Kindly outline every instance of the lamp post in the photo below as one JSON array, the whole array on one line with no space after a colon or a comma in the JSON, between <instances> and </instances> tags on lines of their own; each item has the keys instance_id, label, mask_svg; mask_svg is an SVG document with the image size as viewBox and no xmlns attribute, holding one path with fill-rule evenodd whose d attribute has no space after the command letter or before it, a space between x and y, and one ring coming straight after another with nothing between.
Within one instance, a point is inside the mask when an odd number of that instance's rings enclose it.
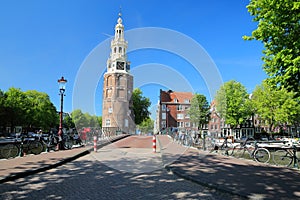
<instances>
[{"instance_id":1,"label":"lamp post","mask_svg":"<svg viewBox=\"0 0 300 200\"><path fill-rule=\"evenodd\" d=\"M61 147L62 136L63 130L62 132L63 126L62 128L63 118L63 96L65 96L65 89L67 81L62 75L61 79L58 80L59 88L59 92L60 92L59 94L61 98L60 107L60 115L59 113L60 118L59 129L58 134L59 138L58 147L57 145L58 150L60 150L62 146Z\"/></svg>"}]
</instances>

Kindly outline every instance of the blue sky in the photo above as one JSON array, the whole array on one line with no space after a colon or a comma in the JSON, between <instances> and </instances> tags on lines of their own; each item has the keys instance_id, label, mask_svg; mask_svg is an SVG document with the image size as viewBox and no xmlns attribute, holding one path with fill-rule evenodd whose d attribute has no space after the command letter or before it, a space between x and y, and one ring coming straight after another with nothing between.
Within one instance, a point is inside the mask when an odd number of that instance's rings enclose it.
<instances>
[{"instance_id":1,"label":"blue sky","mask_svg":"<svg viewBox=\"0 0 300 200\"><path fill-rule=\"evenodd\" d=\"M64 106L66 112L72 112L74 98L86 98L84 97L73 96L73 88L83 63L96 47L111 39L121 6L123 22L126 31L138 28L153 27L162 28L178 32L190 38L202 46L216 66L224 82L234 79L242 83L250 93L266 76L262 69L262 44L256 41L244 41L241 36L248 35L256 28L256 23L252 22L252 18L247 11L246 6L249 1L230 1L214 0L208 1L188 0L184 1L154 0L149 1L133 0L122 1L112 0L90 1L78 0L74 1L68 0L14 0L6 1L2 0L0 4L0 70L1 74L0 89L6 91L11 87L19 88L23 91L34 90L47 93L56 107L59 108L59 100L57 80L63 75L68 81ZM181 57L167 51L147 48L134 51L128 53L128 58L131 62L132 75L138 75L134 79L144 80L148 77L147 70L151 66L158 69L162 66L181 75L193 88L192 92L205 94L210 102L212 97L206 88L205 83L186 58ZM178 82L178 88L156 80L152 82L148 80L148 83L133 86L141 88L145 96L150 98L153 106L157 103L160 89L185 90L179 87L185 85ZM102 81L101 75L95 91L95 101L94 110L82 109L97 115L101 115ZM109 54L109 48L100 55L107 58ZM166 80L173 83L172 77L165 76ZM105 68L106 61L99 68ZM129 47L132 42L128 39ZM154 113L154 106L150 110ZM140 36L141 41L144 36ZM168 41L168 37L163 39Z\"/></svg>"}]
</instances>

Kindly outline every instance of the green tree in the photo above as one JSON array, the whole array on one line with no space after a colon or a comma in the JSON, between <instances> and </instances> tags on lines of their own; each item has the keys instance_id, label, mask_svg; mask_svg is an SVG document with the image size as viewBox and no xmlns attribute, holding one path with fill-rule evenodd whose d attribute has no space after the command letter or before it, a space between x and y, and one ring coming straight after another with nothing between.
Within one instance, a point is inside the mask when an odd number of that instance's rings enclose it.
<instances>
[{"instance_id":1,"label":"green tree","mask_svg":"<svg viewBox=\"0 0 300 200\"><path fill-rule=\"evenodd\" d=\"M68 128L69 129L75 128L75 124L71 116L69 115L67 115L63 120L64 127Z\"/></svg>"},{"instance_id":2,"label":"green tree","mask_svg":"<svg viewBox=\"0 0 300 200\"><path fill-rule=\"evenodd\" d=\"M27 99L27 103L25 107L26 109L26 119L24 123L26 123L26 127L32 127L41 128L45 130L49 130L49 128L54 127L57 123L59 118L55 107L46 93L35 91L37 90L29 90L24 93L25 94Z\"/></svg>"},{"instance_id":3,"label":"green tree","mask_svg":"<svg viewBox=\"0 0 300 200\"><path fill-rule=\"evenodd\" d=\"M152 133L154 128L154 120L153 120L149 117L145 119L138 125L138 127L141 131L143 134Z\"/></svg>"},{"instance_id":4,"label":"green tree","mask_svg":"<svg viewBox=\"0 0 300 200\"><path fill-rule=\"evenodd\" d=\"M84 113L79 109L75 109L71 114L72 119L75 124L77 129L80 129L84 127L101 127L99 121L98 117L94 115L93 116L88 113Z\"/></svg>"},{"instance_id":5,"label":"green tree","mask_svg":"<svg viewBox=\"0 0 300 200\"><path fill-rule=\"evenodd\" d=\"M194 94L191 100L191 105L189 110L188 113L190 116L190 120L197 125L198 129L202 129L207 123L208 125L209 117L209 111L210 107L207 100L205 96L200 94Z\"/></svg>"},{"instance_id":6,"label":"green tree","mask_svg":"<svg viewBox=\"0 0 300 200\"><path fill-rule=\"evenodd\" d=\"M99 127L99 125L97 117L94 115L93 116L88 113L83 114L85 115L85 117L87 120L88 127Z\"/></svg>"},{"instance_id":7,"label":"green tree","mask_svg":"<svg viewBox=\"0 0 300 200\"><path fill-rule=\"evenodd\" d=\"M233 128L242 123L249 117L251 116L251 110L249 96L247 93L246 88L240 83L233 80L232 80L223 84L217 92L216 95L215 99L216 103L216 109L220 116L225 119L225 123L230 125Z\"/></svg>"},{"instance_id":8,"label":"green tree","mask_svg":"<svg viewBox=\"0 0 300 200\"><path fill-rule=\"evenodd\" d=\"M77 129L80 129L84 127L88 127L88 121L86 117L83 112L79 109L74 110L71 114L71 116L74 122Z\"/></svg>"},{"instance_id":9,"label":"green tree","mask_svg":"<svg viewBox=\"0 0 300 200\"><path fill-rule=\"evenodd\" d=\"M293 92L289 92L283 88L279 89L275 89L266 82L263 82L261 85L257 86L253 93L252 100L254 106L256 110L256 114L258 114L261 119L266 122L269 127L269 132L273 132L275 127L285 124L295 124L299 115L299 103L293 98L294 94Z\"/></svg>"},{"instance_id":10,"label":"green tree","mask_svg":"<svg viewBox=\"0 0 300 200\"><path fill-rule=\"evenodd\" d=\"M100 127L102 128L102 116L97 116L97 120Z\"/></svg>"},{"instance_id":11,"label":"green tree","mask_svg":"<svg viewBox=\"0 0 300 200\"><path fill-rule=\"evenodd\" d=\"M6 110L5 103L6 98L5 91L4 93L1 89L0 91L0 127L3 126L7 125L6 124L6 120L5 118L6 114ZM1 130L0 130L1 133L3 131Z\"/></svg>"},{"instance_id":12,"label":"green tree","mask_svg":"<svg viewBox=\"0 0 300 200\"><path fill-rule=\"evenodd\" d=\"M6 93L6 96L4 105L5 109L5 117L6 125L12 127L16 126L17 125L24 125L26 121L26 117L28 117L27 112L28 105L28 101L26 95L18 88L19 89L11 87Z\"/></svg>"},{"instance_id":13,"label":"green tree","mask_svg":"<svg viewBox=\"0 0 300 200\"><path fill-rule=\"evenodd\" d=\"M133 108L135 119L135 123L138 125L144 121L145 119L149 118L150 114L151 114L148 110L151 104L150 99L142 96L142 91L138 88L137 88L133 90L132 98L133 102Z\"/></svg>"},{"instance_id":14,"label":"green tree","mask_svg":"<svg viewBox=\"0 0 300 200\"><path fill-rule=\"evenodd\" d=\"M300 31L300 4L299 0L279 0L275 1L267 0L251 0L247 7L249 12L254 18L253 20L258 23L257 29L253 31L251 36L244 36L244 40L252 40L254 39L263 42L265 48L263 51L264 55L263 59L264 63L264 69L269 77L268 79L269 83L273 86L286 88L289 91L295 91L296 96L300 96L300 37L299 39Z\"/></svg>"}]
</instances>

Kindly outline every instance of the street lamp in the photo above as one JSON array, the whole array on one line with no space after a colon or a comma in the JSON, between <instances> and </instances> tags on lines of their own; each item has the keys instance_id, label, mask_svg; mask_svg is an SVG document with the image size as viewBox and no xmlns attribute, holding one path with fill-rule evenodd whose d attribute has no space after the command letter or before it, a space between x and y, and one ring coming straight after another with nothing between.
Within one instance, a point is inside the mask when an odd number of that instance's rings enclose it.
<instances>
[{"instance_id":1,"label":"street lamp","mask_svg":"<svg viewBox=\"0 0 300 200\"><path fill-rule=\"evenodd\" d=\"M65 89L67 81L62 75L61 79L58 80L60 96L61 96L60 113L60 119L59 130L58 134L59 138L58 146L57 146L59 151L60 150L62 146L61 147L62 136L63 130L62 132L63 126L62 128L63 118L63 96L65 96Z\"/></svg>"}]
</instances>

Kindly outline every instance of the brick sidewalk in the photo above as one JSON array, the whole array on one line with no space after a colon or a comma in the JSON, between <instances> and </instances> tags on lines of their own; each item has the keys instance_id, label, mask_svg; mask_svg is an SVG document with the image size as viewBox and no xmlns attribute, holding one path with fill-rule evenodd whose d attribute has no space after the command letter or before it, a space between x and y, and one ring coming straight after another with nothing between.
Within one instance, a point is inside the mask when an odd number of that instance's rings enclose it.
<instances>
[{"instance_id":1,"label":"brick sidewalk","mask_svg":"<svg viewBox=\"0 0 300 200\"><path fill-rule=\"evenodd\" d=\"M300 172L298 170L258 163L251 160L246 160L223 156L198 150L191 148L187 149L173 142L166 136L158 136L158 140L160 141L164 157L166 158L169 164L165 167L179 176L197 183L245 197L251 199L300 199ZM176 158L173 163L169 162ZM175 153L171 154L173 150Z\"/></svg>"},{"instance_id":2,"label":"brick sidewalk","mask_svg":"<svg viewBox=\"0 0 300 200\"><path fill-rule=\"evenodd\" d=\"M22 157L18 157L11 159L4 159L0 160L0 183L13 180L50 169L59 166L76 159L80 157L90 153L90 151L94 151L92 146L88 146L86 147L82 147L69 150L56 151L47 153L42 153L38 155L29 155ZM127 135L122 135L107 139L106 139L97 143L98 148L103 146L111 142L119 140L121 138L129 136Z\"/></svg>"}]
</instances>

